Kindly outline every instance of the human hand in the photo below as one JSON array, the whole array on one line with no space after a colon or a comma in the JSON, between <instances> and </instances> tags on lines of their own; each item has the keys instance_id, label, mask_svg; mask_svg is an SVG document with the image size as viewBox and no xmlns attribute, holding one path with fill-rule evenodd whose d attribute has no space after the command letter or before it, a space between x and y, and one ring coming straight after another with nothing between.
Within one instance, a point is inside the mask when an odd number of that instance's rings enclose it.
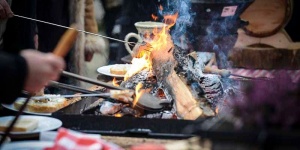
<instances>
[{"instance_id":1,"label":"human hand","mask_svg":"<svg viewBox=\"0 0 300 150\"><path fill-rule=\"evenodd\" d=\"M60 57L53 55L55 54L49 53L42 53L35 50L25 50L21 52L21 56L24 57L27 63L28 69L28 73L27 78L25 82L25 87L23 88L29 92L34 93L38 91L48 84L49 80L57 80L61 71L61 70L65 68L65 64L64 60Z\"/></svg>"},{"instance_id":2,"label":"human hand","mask_svg":"<svg viewBox=\"0 0 300 150\"><path fill-rule=\"evenodd\" d=\"M6 0L0 0L0 19L5 19L13 17L13 12L11 10L9 5Z\"/></svg>"}]
</instances>

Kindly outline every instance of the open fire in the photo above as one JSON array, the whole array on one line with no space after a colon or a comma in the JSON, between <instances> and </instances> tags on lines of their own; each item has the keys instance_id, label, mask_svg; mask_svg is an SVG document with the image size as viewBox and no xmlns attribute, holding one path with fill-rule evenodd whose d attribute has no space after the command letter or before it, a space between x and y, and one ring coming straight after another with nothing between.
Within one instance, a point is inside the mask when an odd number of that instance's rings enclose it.
<instances>
[{"instance_id":1,"label":"open fire","mask_svg":"<svg viewBox=\"0 0 300 150\"><path fill-rule=\"evenodd\" d=\"M219 75L215 74L210 74L204 73L210 66L215 59L212 54L204 53L191 53L189 54L184 50L178 47L172 42L172 38L169 32L170 28L175 25L178 13L171 15L165 15L164 20L165 26L162 28L154 28L152 32L144 35L148 41L136 45L131 67L127 72L124 79L120 85L122 87L135 90L135 97L132 104L125 104L110 100L104 100L100 105L100 109L96 114L103 115L109 115L117 117L128 116L151 118L172 118L193 120L202 117L212 116L216 115L218 109L214 108L214 104L224 93L222 84ZM161 99L161 104L165 106L160 110L152 110L148 108L143 108L136 106L140 96L145 92L149 93ZM113 84L118 85L114 78ZM155 15L153 15L153 19L157 19Z\"/></svg>"}]
</instances>

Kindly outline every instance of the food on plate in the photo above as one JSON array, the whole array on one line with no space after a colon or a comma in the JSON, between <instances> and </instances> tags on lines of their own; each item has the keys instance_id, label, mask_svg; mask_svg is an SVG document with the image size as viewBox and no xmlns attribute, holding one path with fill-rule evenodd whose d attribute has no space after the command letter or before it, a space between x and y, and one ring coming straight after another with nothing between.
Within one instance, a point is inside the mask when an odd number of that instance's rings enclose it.
<instances>
[{"instance_id":1,"label":"food on plate","mask_svg":"<svg viewBox=\"0 0 300 150\"><path fill-rule=\"evenodd\" d=\"M29 118L19 118L15 125L14 126L12 130L12 132L26 132L35 130L38 126L38 123L39 121L35 119ZM11 120L7 120L2 122L0 122L0 131L4 132L6 129L10 124L13 119L13 118L12 116Z\"/></svg>"},{"instance_id":2,"label":"food on plate","mask_svg":"<svg viewBox=\"0 0 300 150\"><path fill-rule=\"evenodd\" d=\"M50 98L38 99L30 99L27 106L25 110L30 112L41 113L51 113L56 111L68 105L69 103L67 99L62 97L54 98L48 97ZM14 107L19 110L22 105L24 104L25 100L26 99L20 99L14 102ZM48 95L52 96L50 94L46 94L45 97Z\"/></svg>"},{"instance_id":3,"label":"food on plate","mask_svg":"<svg viewBox=\"0 0 300 150\"><path fill-rule=\"evenodd\" d=\"M127 72L129 68L129 65L113 65L110 69L110 73L112 74L121 75L125 75Z\"/></svg>"}]
</instances>

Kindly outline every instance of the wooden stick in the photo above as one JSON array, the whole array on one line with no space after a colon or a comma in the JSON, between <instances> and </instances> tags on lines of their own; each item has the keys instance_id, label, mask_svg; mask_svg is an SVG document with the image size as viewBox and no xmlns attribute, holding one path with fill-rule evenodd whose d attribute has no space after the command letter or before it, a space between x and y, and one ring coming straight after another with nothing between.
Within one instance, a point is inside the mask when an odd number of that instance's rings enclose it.
<instances>
[{"instance_id":1,"label":"wooden stick","mask_svg":"<svg viewBox=\"0 0 300 150\"><path fill-rule=\"evenodd\" d=\"M204 73L208 73L221 75L223 77L228 77L232 74L231 73L230 71L225 69L221 69L213 68L209 66L205 66Z\"/></svg>"},{"instance_id":2,"label":"wooden stick","mask_svg":"<svg viewBox=\"0 0 300 150\"><path fill-rule=\"evenodd\" d=\"M72 29L69 28L63 35L55 48L53 52L53 54L57 55L58 56L65 57L73 45L76 40L78 33L78 31L76 29L76 25L71 25L71 27Z\"/></svg>"}]
</instances>

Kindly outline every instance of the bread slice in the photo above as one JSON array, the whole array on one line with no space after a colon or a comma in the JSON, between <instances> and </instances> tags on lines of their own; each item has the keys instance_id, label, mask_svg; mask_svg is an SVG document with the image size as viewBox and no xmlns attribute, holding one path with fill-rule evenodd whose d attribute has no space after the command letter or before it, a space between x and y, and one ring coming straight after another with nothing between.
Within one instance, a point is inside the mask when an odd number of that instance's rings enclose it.
<instances>
[{"instance_id":1,"label":"bread slice","mask_svg":"<svg viewBox=\"0 0 300 150\"><path fill-rule=\"evenodd\" d=\"M14 126L12 130L12 132L26 132L35 130L38 126L38 123L39 121L35 119L29 118L19 118L15 125ZM6 129L10 124L13 118L11 120L7 120L2 122L0 122L0 131L4 132Z\"/></svg>"},{"instance_id":2,"label":"bread slice","mask_svg":"<svg viewBox=\"0 0 300 150\"><path fill-rule=\"evenodd\" d=\"M123 65L115 65L110 68L110 73L112 74L121 75L125 75L127 73L128 67L127 67Z\"/></svg>"},{"instance_id":3,"label":"bread slice","mask_svg":"<svg viewBox=\"0 0 300 150\"><path fill-rule=\"evenodd\" d=\"M67 100L64 98L49 98L49 100L38 101L31 99L28 104L25 110L30 112L41 113L51 113L56 111L68 105L69 104ZM16 109L20 109L20 107L24 104L25 100L23 98L22 100L18 100L14 102L14 106Z\"/></svg>"}]
</instances>

